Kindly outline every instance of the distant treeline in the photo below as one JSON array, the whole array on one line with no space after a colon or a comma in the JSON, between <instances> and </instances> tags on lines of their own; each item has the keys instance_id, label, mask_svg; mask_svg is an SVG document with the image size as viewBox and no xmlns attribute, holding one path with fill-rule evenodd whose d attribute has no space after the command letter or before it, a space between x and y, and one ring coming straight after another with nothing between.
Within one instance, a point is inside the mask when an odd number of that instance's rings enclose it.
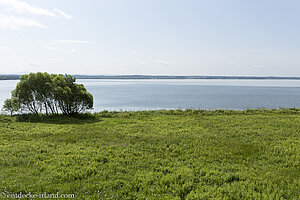
<instances>
[{"instance_id":1,"label":"distant treeline","mask_svg":"<svg viewBox=\"0 0 300 200\"><path fill-rule=\"evenodd\" d=\"M110 75L112 76L106 75L73 75L75 78L80 79L287 79L300 80L300 77L280 77L270 76L266 77L246 76L177 76L161 75L163 76L157 75Z\"/></svg>"},{"instance_id":2,"label":"distant treeline","mask_svg":"<svg viewBox=\"0 0 300 200\"><path fill-rule=\"evenodd\" d=\"M21 75L0 75L0 80L19 80L20 76Z\"/></svg>"},{"instance_id":3,"label":"distant treeline","mask_svg":"<svg viewBox=\"0 0 300 200\"><path fill-rule=\"evenodd\" d=\"M277 80L275 79L284 80L300 80L300 77L286 77L266 76L262 77L252 76L178 76L158 75L71 75L77 79L260 79L258 80L265 79L270 79ZM0 75L0 80L19 80L20 76L21 75Z\"/></svg>"}]
</instances>

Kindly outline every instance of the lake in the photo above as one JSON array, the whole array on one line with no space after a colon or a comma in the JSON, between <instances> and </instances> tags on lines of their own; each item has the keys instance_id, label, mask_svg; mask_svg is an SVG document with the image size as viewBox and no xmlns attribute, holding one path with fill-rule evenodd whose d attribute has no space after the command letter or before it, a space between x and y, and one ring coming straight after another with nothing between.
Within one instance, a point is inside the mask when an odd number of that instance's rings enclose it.
<instances>
[{"instance_id":1,"label":"lake","mask_svg":"<svg viewBox=\"0 0 300 200\"><path fill-rule=\"evenodd\" d=\"M94 112L105 110L114 110L118 111L123 110L139 110L174 109L205 109L209 110L222 109L242 110L246 109L265 108L277 108L281 107L285 108L300 107L300 80L205 80L124 80L78 79L77 82L85 85L89 92L93 93L94 99ZM15 87L18 81L14 80L5 80L0 82L0 105L2 106L5 99L10 97L10 93Z\"/></svg>"}]
</instances>

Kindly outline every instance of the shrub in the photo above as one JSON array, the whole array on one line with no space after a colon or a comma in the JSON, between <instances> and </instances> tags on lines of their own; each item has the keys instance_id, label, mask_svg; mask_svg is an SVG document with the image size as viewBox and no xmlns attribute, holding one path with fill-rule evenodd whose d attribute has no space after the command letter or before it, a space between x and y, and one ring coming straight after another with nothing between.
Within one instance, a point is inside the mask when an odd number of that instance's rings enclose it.
<instances>
[{"instance_id":1,"label":"shrub","mask_svg":"<svg viewBox=\"0 0 300 200\"><path fill-rule=\"evenodd\" d=\"M12 99L7 100L3 108L4 109L11 112L16 111L26 111L37 115L40 113L49 113L56 114L61 113L69 115L77 114L86 110L93 109L93 96L87 92L86 88L81 84L75 83L76 79L70 75L52 74L37 72L39 73L31 73L20 77L20 81L17 85L15 90L12 93Z\"/></svg>"}]
</instances>

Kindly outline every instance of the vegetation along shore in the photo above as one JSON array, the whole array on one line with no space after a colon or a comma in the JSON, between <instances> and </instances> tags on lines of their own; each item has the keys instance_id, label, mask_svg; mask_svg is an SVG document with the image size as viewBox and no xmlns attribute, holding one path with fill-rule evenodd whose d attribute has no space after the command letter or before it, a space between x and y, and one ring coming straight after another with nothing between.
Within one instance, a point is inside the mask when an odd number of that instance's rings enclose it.
<instances>
[{"instance_id":1,"label":"vegetation along shore","mask_svg":"<svg viewBox=\"0 0 300 200\"><path fill-rule=\"evenodd\" d=\"M299 199L300 177L300 142L299 138L300 130L300 109L289 109L267 110L260 110L231 111L221 110L212 111L198 110L185 110L122 112L111 112L105 111L93 114L63 115L38 115L30 114L9 116L0 114L0 191L7 193L45 193L53 193L74 194L76 199Z\"/></svg>"},{"instance_id":2,"label":"vegetation along shore","mask_svg":"<svg viewBox=\"0 0 300 200\"><path fill-rule=\"evenodd\" d=\"M233 79L260 80L300 80L300 76L247 76L213 76L195 75L191 76L173 75L71 75L77 79L226 79ZM21 76L22 75L1 75L0 73L0 80L19 80Z\"/></svg>"}]
</instances>

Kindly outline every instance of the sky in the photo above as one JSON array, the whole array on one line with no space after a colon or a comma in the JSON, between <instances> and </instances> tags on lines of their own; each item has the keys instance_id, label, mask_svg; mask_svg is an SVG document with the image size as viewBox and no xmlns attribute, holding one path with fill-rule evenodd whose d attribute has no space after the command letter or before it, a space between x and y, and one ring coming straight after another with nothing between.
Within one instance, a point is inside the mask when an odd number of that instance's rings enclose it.
<instances>
[{"instance_id":1,"label":"sky","mask_svg":"<svg viewBox=\"0 0 300 200\"><path fill-rule=\"evenodd\" d=\"M249 1L237 0L59 0L0 0L0 74L22 74L30 72L39 72L96 75L115 75L134 74L157 75L228 75L263 76L300 76L300 0L253 0Z\"/></svg>"}]
</instances>

